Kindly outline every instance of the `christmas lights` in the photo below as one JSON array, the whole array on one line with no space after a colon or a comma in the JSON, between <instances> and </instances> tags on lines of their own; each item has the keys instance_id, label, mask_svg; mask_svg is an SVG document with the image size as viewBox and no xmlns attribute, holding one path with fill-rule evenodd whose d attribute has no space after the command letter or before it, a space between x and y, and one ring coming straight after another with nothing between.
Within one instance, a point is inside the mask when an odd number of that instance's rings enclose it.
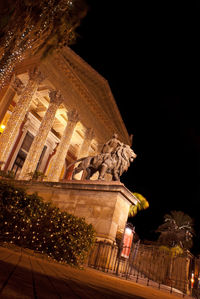
<instances>
[{"instance_id":1,"label":"christmas lights","mask_svg":"<svg viewBox=\"0 0 200 299\"><path fill-rule=\"evenodd\" d=\"M26 180L30 179L30 173L34 173L35 170L47 138L49 132L52 126L55 116L56 112L60 105L63 101L63 99L59 91L50 91L49 95L50 97L50 103L48 108L43 118L38 132L34 139L27 156L22 168L21 172L19 176L19 180Z\"/></svg>"},{"instance_id":2,"label":"christmas lights","mask_svg":"<svg viewBox=\"0 0 200 299\"><path fill-rule=\"evenodd\" d=\"M80 19L84 17L86 9L84 2L78 1L70 1L66 0L50 1L43 0L39 1L35 1L31 6L29 1L16 1L15 9L12 8L8 9L9 13L6 17L9 21L6 25L2 24L0 35L0 58L0 89L8 83L11 75L16 65L26 57L30 55L33 55L39 51L45 56L53 50L61 48L75 39L75 28L79 25Z\"/></svg>"},{"instance_id":3,"label":"christmas lights","mask_svg":"<svg viewBox=\"0 0 200 299\"><path fill-rule=\"evenodd\" d=\"M78 114L76 110L73 110L68 112L67 117L68 117L68 121L65 129L60 142L57 149L54 159L52 163L51 168L46 179L48 181L59 181L59 179L63 166L64 165L66 156L74 130L79 118Z\"/></svg>"},{"instance_id":4,"label":"christmas lights","mask_svg":"<svg viewBox=\"0 0 200 299\"><path fill-rule=\"evenodd\" d=\"M13 143L16 139L19 131L20 126L25 117L26 113L27 113L31 103L33 96L37 90L38 86L38 85L44 78L41 73L37 68L36 68L29 70L29 76L30 78L26 86L17 102L17 103L13 112L7 124L5 129L0 137L0 161L5 162L6 162L8 158L13 145Z\"/></svg>"}]
</instances>

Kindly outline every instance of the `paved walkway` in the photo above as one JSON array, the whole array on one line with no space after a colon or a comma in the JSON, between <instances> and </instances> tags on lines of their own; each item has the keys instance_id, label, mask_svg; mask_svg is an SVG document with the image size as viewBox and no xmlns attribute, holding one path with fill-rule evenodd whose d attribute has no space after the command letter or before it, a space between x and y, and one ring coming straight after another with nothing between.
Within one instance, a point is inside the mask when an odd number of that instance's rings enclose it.
<instances>
[{"instance_id":1,"label":"paved walkway","mask_svg":"<svg viewBox=\"0 0 200 299\"><path fill-rule=\"evenodd\" d=\"M0 246L0 299L11 299L16 298L23 299L27 298L42 299L72 298L91 299L98 299L102 298L109 299L123 299L127 298L140 299L179 299L182 297L156 289L125 280L88 268L81 270L57 263L50 262L40 257L33 256L31 252L17 249L8 249Z\"/></svg>"}]
</instances>

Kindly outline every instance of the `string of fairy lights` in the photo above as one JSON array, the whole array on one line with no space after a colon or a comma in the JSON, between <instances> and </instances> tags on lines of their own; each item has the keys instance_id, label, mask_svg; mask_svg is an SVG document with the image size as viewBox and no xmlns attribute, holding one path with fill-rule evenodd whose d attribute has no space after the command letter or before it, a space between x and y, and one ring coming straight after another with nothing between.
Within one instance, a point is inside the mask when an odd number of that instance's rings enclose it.
<instances>
[{"instance_id":1,"label":"string of fairy lights","mask_svg":"<svg viewBox=\"0 0 200 299\"><path fill-rule=\"evenodd\" d=\"M32 9L30 5L24 8L27 10L21 16L20 11L15 10L9 24L4 33L4 38L0 46L2 53L0 61L0 89L9 83L12 74L17 63L21 62L27 54L33 54L40 50L47 53L52 49L56 49L62 47L70 41L74 37L72 28L75 27L73 16L73 10L75 10L75 5L76 1L62 0L58 1L52 0L48 1L44 0L35 2ZM35 6L40 12L40 14L36 16L34 12Z\"/></svg>"},{"instance_id":2,"label":"string of fairy lights","mask_svg":"<svg viewBox=\"0 0 200 299\"><path fill-rule=\"evenodd\" d=\"M95 233L91 224L89 225L85 222L83 218L79 218L65 212L61 211L48 202L44 202L40 197L35 194L29 195L26 192L7 183L0 182L0 242L6 244L13 244L45 254L50 258L52 258L57 261L73 265L81 265L84 261L95 239Z\"/></svg>"},{"instance_id":3,"label":"string of fairy lights","mask_svg":"<svg viewBox=\"0 0 200 299\"><path fill-rule=\"evenodd\" d=\"M9 77L13 72L15 65L20 62L24 59L25 51L27 49L31 49L33 40L32 39L28 40L27 41L23 48L20 45L20 39L22 42L23 41L26 35L24 33L19 40L17 40L15 47L10 55L5 59L5 58L6 52L3 53L2 58L1 60L5 60L5 63L1 66L0 71L0 76L1 88L5 86L10 78ZM13 39L11 38L14 34L13 32L9 32L8 37L7 41L6 39L6 44L5 48L9 46L9 42ZM30 31L30 30L31 29L27 30Z\"/></svg>"},{"instance_id":4,"label":"string of fairy lights","mask_svg":"<svg viewBox=\"0 0 200 299\"><path fill-rule=\"evenodd\" d=\"M29 75L30 79L27 84L22 94L18 100L14 110L7 124L5 129L2 134L0 140L0 161L5 162L9 156L11 145L16 138L20 126L25 117L28 110L31 104L32 98L38 87L39 82L41 82L44 78L43 76L37 68L34 69L29 71Z\"/></svg>"}]
</instances>

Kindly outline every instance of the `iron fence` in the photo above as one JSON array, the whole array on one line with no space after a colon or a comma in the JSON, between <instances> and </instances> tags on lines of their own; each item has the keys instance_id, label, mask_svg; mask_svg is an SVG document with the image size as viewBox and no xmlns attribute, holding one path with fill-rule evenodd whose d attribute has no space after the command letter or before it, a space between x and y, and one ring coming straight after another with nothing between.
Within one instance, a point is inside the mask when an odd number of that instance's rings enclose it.
<instances>
[{"instance_id":1,"label":"iron fence","mask_svg":"<svg viewBox=\"0 0 200 299\"><path fill-rule=\"evenodd\" d=\"M144 245L137 243L133 244L132 248L124 246L120 248L117 245L108 243L104 241L105 242L97 242L91 251L88 260L88 266L106 272L122 277L126 279L130 279L147 285L165 289L183 296L183 297L192 293L192 289L190 277L191 277L191 256L187 254L180 254L168 252L160 247Z\"/></svg>"}]
</instances>

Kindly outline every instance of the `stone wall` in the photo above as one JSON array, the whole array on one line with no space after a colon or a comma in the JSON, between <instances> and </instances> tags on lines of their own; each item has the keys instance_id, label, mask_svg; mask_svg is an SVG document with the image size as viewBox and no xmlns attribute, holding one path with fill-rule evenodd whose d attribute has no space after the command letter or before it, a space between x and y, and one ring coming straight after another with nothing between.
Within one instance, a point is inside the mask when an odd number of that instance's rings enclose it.
<instances>
[{"instance_id":1,"label":"stone wall","mask_svg":"<svg viewBox=\"0 0 200 299\"><path fill-rule=\"evenodd\" d=\"M28 193L32 193L37 192L44 200L53 202L59 208L77 216L84 217L87 223L91 223L94 227L97 233L97 238L100 240L107 240L114 243L118 231L123 232L125 227L128 216L129 208L131 204L136 204L137 200L135 196L120 182L90 181L71 181L63 183L43 182L16 181L16 185L25 187Z\"/></svg>"}]
</instances>

